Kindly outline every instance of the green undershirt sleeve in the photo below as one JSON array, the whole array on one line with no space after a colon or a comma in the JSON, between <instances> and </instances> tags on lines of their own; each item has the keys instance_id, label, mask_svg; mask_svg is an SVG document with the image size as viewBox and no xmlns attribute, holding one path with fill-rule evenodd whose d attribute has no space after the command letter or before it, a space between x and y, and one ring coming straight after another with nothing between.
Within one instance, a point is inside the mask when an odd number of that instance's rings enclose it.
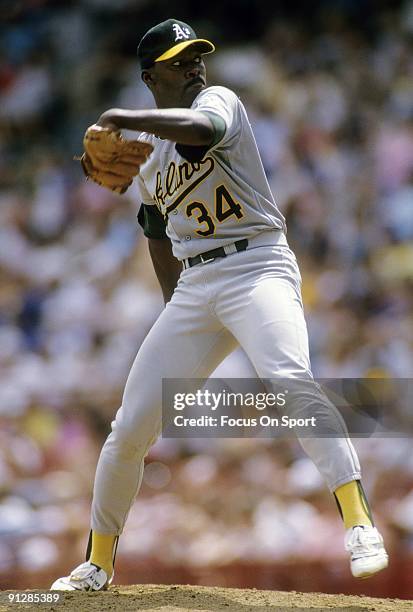
<instances>
[{"instance_id":1,"label":"green undershirt sleeve","mask_svg":"<svg viewBox=\"0 0 413 612\"><path fill-rule=\"evenodd\" d=\"M152 238L159 239L168 238L166 232L166 223L161 213L155 205L146 205L142 203L137 216L139 223L143 229L144 235L148 238Z\"/></svg>"},{"instance_id":2,"label":"green undershirt sleeve","mask_svg":"<svg viewBox=\"0 0 413 612\"><path fill-rule=\"evenodd\" d=\"M214 138L212 142L207 148L211 148L217 144L223 137L226 131L226 127L224 119L220 116L214 113L207 111L202 111L204 115L208 116L208 117L213 125L215 133Z\"/></svg>"}]
</instances>

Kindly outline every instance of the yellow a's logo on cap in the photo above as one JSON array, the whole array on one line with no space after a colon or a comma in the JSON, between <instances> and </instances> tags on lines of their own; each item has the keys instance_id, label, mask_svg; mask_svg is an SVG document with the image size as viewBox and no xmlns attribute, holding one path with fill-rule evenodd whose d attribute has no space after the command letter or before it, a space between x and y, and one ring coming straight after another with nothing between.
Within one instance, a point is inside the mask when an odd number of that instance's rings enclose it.
<instances>
[{"instance_id":1,"label":"yellow a's logo on cap","mask_svg":"<svg viewBox=\"0 0 413 612\"><path fill-rule=\"evenodd\" d=\"M182 28L179 24L175 23L174 25L173 23L173 29L175 33L175 42L181 40L185 39L189 39L190 35L190 30L187 28Z\"/></svg>"}]
</instances>

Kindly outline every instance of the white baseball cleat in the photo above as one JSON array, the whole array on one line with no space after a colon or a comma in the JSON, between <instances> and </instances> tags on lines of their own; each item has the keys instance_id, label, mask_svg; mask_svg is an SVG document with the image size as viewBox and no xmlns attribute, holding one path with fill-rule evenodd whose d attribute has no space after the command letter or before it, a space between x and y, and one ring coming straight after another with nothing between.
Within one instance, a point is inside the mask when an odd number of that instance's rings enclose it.
<instances>
[{"instance_id":1,"label":"white baseball cleat","mask_svg":"<svg viewBox=\"0 0 413 612\"><path fill-rule=\"evenodd\" d=\"M367 526L356 526L347 530L345 537L345 549L350 552L351 558L351 571L353 576L357 578L366 578L384 569L388 566L388 556L383 543L383 539L381 535L375 527Z\"/></svg>"},{"instance_id":2,"label":"white baseball cleat","mask_svg":"<svg viewBox=\"0 0 413 612\"><path fill-rule=\"evenodd\" d=\"M51 585L51 590L68 591L78 590L81 591L94 591L105 590L113 580L113 574L109 579L106 572L98 566L87 561L81 564L74 569L69 576L59 578Z\"/></svg>"}]
</instances>

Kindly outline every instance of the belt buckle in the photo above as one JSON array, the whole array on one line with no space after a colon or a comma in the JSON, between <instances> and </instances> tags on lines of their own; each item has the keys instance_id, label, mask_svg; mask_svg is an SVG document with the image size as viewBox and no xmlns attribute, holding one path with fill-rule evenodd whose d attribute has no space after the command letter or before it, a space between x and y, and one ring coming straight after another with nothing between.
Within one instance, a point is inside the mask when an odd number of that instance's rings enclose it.
<instances>
[{"instance_id":1,"label":"belt buckle","mask_svg":"<svg viewBox=\"0 0 413 612\"><path fill-rule=\"evenodd\" d=\"M206 264L211 262L214 261L215 258L213 257L205 258L201 253L199 256L202 264Z\"/></svg>"}]
</instances>

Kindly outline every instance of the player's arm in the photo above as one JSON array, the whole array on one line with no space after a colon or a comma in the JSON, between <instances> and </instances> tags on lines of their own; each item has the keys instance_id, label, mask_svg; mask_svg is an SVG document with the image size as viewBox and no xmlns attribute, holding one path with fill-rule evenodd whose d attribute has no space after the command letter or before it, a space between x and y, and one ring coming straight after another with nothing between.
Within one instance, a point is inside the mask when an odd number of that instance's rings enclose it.
<instances>
[{"instance_id":1,"label":"player's arm","mask_svg":"<svg viewBox=\"0 0 413 612\"><path fill-rule=\"evenodd\" d=\"M210 118L204 113L190 109L183 108L169 109L129 110L113 108L103 113L97 121L97 125L115 130L126 129L153 134L158 137L185 145L196 146L209 145L213 142L216 135L214 125Z\"/></svg>"},{"instance_id":2,"label":"player's arm","mask_svg":"<svg viewBox=\"0 0 413 612\"><path fill-rule=\"evenodd\" d=\"M160 213L155 206L146 206L142 204L138 214L138 220L143 229L145 235L148 239L148 245L151 258L154 269L163 294L165 304L170 301L182 270L182 264L173 256L171 242L167 236L165 230L165 223Z\"/></svg>"}]
</instances>

